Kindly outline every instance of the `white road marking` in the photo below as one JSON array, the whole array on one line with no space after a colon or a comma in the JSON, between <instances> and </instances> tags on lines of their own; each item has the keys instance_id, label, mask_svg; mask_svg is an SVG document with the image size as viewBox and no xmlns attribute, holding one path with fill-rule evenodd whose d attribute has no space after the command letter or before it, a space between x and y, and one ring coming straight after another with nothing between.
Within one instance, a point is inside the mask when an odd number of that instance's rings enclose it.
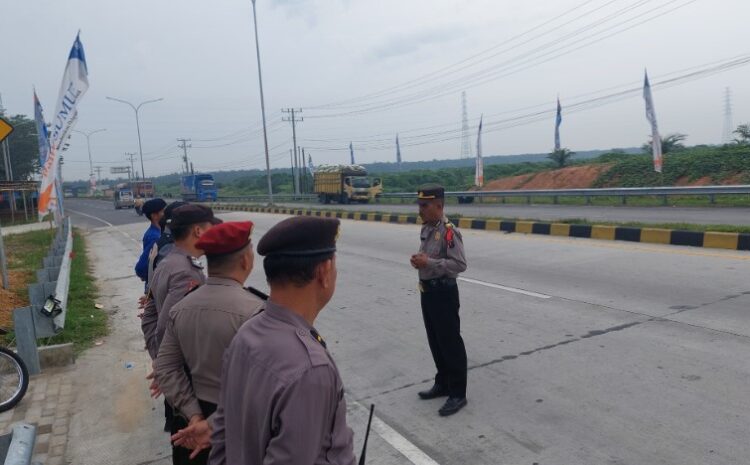
<instances>
[{"instance_id":1,"label":"white road marking","mask_svg":"<svg viewBox=\"0 0 750 465\"><path fill-rule=\"evenodd\" d=\"M375 415L373 415L372 424L372 430L391 446L409 460L413 465L440 465L438 463L418 447L388 425ZM369 414L369 409L358 402L352 402L358 409L362 410L366 419Z\"/></svg>"},{"instance_id":2,"label":"white road marking","mask_svg":"<svg viewBox=\"0 0 750 465\"><path fill-rule=\"evenodd\" d=\"M105 224L110 227L114 227L115 226L111 223L106 221L98 217L81 212L76 210L70 209L68 208L67 210L76 214L90 218L101 222Z\"/></svg>"},{"instance_id":3,"label":"white road marking","mask_svg":"<svg viewBox=\"0 0 750 465\"><path fill-rule=\"evenodd\" d=\"M73 213L93 219L99 221L103 223L109 227L116 230L122 234L127 238L134 242L139 243L139 241L135 239L127 233L121 230L116 226L109 222L98 217L68 208L67 210Z\"/></svg>"},{"instance_id":4,"label":"white road marking","mask_svg":"<svg viewBox=\"0 0 750 465\"><path fill-rule=\"evenodd\" d=\"M487 282L473 279L469 278L459 277L458 280L470 283L484 286L516 293L538 298L545 299L549 299L553 297L548 295L533 292L521 289L509 287Z\"/></svg>"}]
</instances>

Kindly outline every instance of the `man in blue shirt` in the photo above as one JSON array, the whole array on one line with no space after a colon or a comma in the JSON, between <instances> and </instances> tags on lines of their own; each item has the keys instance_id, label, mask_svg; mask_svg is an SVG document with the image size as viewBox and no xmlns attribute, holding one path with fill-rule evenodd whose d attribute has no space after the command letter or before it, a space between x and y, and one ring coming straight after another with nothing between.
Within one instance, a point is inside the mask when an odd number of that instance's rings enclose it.
<instances>
[{"instance_id":1,"label":"man in blue shirt","mask_svg":"<svg viewBox=\"0 0 750 465\"><path fill-rule=\"evenodd\" d=\"M164 210L167 204L163 199L152 199L144 203L142 210L144 214L149 220L151 224L144 234L142 241L143 243L143 251L138 261L135 266L135 273L142 281L146 282L148 277L149 254L152 248L160 238L161 234L160 220L164 213Z\"/></svg>"}]
</instances>

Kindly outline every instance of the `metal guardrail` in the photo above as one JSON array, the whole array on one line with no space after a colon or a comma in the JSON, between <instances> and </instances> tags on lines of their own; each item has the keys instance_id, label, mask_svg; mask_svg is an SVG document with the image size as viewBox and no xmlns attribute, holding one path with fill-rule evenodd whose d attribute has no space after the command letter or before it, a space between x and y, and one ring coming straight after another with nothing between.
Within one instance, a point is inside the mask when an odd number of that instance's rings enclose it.
<instances>
[{"instance_id":1,"label":"metal guardrail","mask_svg":"<svg viewBox=\"0 0 750 465\"><path fill-rule=\"evenodd\" d=\"M470 203L476 199L480 201L489 200L504 202L505 198L519 197L527 199L527 203L532 203L533 198L553 198L554 203L558 202L558 197L582 197L586 199L586 204L590 203L592 197L620 197L622 204L626 204L629 197L635 197L652 196L661 197L665 205L669 196L685 195L698 196L707 196L711 203L715 203L715 195L750 195L750 185L733 185L731 186L700 186L666 187L610 188L584 189L551 189L517 190L473 191L454 191L445 193L447 198L457 198L460 203ZM254 195L250 196L219 197L218 201L231 202L268 202L268 195ZM314 202L318 200L317 195L307 194L301 195L275 194L274 199L278 201L291 201ZM401 200L416 199L417 195L413 192L401 192L399 193L384 193L377 198L376 202L386 199Z\"/></svg>"},{"instance_id":2,"label":"metal guardrail","mask_svg":"<svg viewBox=\"0 0 750 465\"><path fill-rule=\"evenodd\" d=\"M69 216L59 228L47 255L43 260L42 268L36 271L37 282L28 286L29 297L31 306L15 309L13 314L17 351L27 366L30 375L41 373L37 343L37 339L54 336L63 330L66 317L71 265L72 239L72 225Z\"/></svg>"},{"instance_id":3,"label":"metal guardrail","mask_svg":"<svg viewBox=\"0 0 750 465\"><path fill-rule=\"evenodd\" d=\"M30 465L32 458L33 450L36 438L37 429L34 425L26 423L17 423L13 425L12 432L0 438L0 443L2 443L2 449L0 449L0 457L3 461L4 465Z\"/></svg>"},{"instance_id":4,"label":"metal guardrail","mask_svg":"<svg viewBox=\"0 0 750 465\"><path fill-rule=\"evenodd\" d=\"M217 197L217 201L222 202L261 202L266 203L270 200L268 195L250 195L248 196L221 196ZM311 201L318 201L318 196L314 194L302 194L298 195L288 194L274 194L274 200L277 201L287 202L304 201L302 202Z\"/></svg>"}]
</instances>

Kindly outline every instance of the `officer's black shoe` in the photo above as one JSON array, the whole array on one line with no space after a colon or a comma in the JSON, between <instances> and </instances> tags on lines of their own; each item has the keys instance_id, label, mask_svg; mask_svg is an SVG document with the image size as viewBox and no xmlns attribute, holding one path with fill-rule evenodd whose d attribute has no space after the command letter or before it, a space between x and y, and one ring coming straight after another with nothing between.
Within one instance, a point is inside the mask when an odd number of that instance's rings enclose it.
<instances>
[{"instance_id":1,"label":"officer's black shoe","mask_svg":"<svg viewBox=\"0 0 750 465\"><path fill-rule=\"evenodd\" d=\"M419 392L418 395L422 400L427 400L442 397L448 396L448 390L437 384L435 384L428 390Z\"/></svg>"},{"instance_id":2,"label":"officer's black shoe","mask_svg":"<svg viewBox=\"0 0 750 465\"><path fill-rule=\"evenodd\" d=\"M465 406L467 405L467 399L465 398L449 397L441 409L440 407L439 414L441 416L449 416L455 414Z\"/></svg>"}]
</instances>

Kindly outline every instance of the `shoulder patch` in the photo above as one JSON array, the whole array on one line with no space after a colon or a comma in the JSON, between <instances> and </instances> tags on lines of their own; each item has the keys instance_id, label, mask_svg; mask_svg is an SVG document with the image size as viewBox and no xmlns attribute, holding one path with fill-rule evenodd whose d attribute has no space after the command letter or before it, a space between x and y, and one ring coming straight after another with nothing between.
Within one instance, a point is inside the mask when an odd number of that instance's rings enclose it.
<instances>
[{"instance_id":1,"label":"shoulder patch","mask_svg":"<svg viewBox=\"0 0 750 465\"><path fill-rule=\"evenodd\" d=\"M321 366L330 364L330 360L328 355L324 346L315 339L313 337L312 333L298 328L295 332L307 350L312 366Z\"/></svg>"},{"instance_id":2,"label":"shoulder patch","mask_svg":"<svg viewBox=\"0 0 750 465\"><path fill-rule=\"evenodd\" d=\"M244 288L246 291L260 298L261 300L266 301L268 300L269 296L262 292L250 286Z\"/></svg>"},{"instance_id":3,"label":"shoulder patch","mask_svg":"<svg viewBox=\"0 0 750 465\"><path fill-rule=\"evenodd\" d=\"M189 285L190 289L186 292L185 296L189 295L190 294L201 287L202 286L198 283L194 281L190 281Z\"/></svg>"},{"instance_id":4,"label":"shoulder patch","mask_svg":"<svg viewBox=\"0 0 750 465\"><path fill-rule=\"evenodd\" d=\"M203 266L198 258L190 256L188 258L192 266L198 269L203 269Z\"/></svg>"}]
</instances>

